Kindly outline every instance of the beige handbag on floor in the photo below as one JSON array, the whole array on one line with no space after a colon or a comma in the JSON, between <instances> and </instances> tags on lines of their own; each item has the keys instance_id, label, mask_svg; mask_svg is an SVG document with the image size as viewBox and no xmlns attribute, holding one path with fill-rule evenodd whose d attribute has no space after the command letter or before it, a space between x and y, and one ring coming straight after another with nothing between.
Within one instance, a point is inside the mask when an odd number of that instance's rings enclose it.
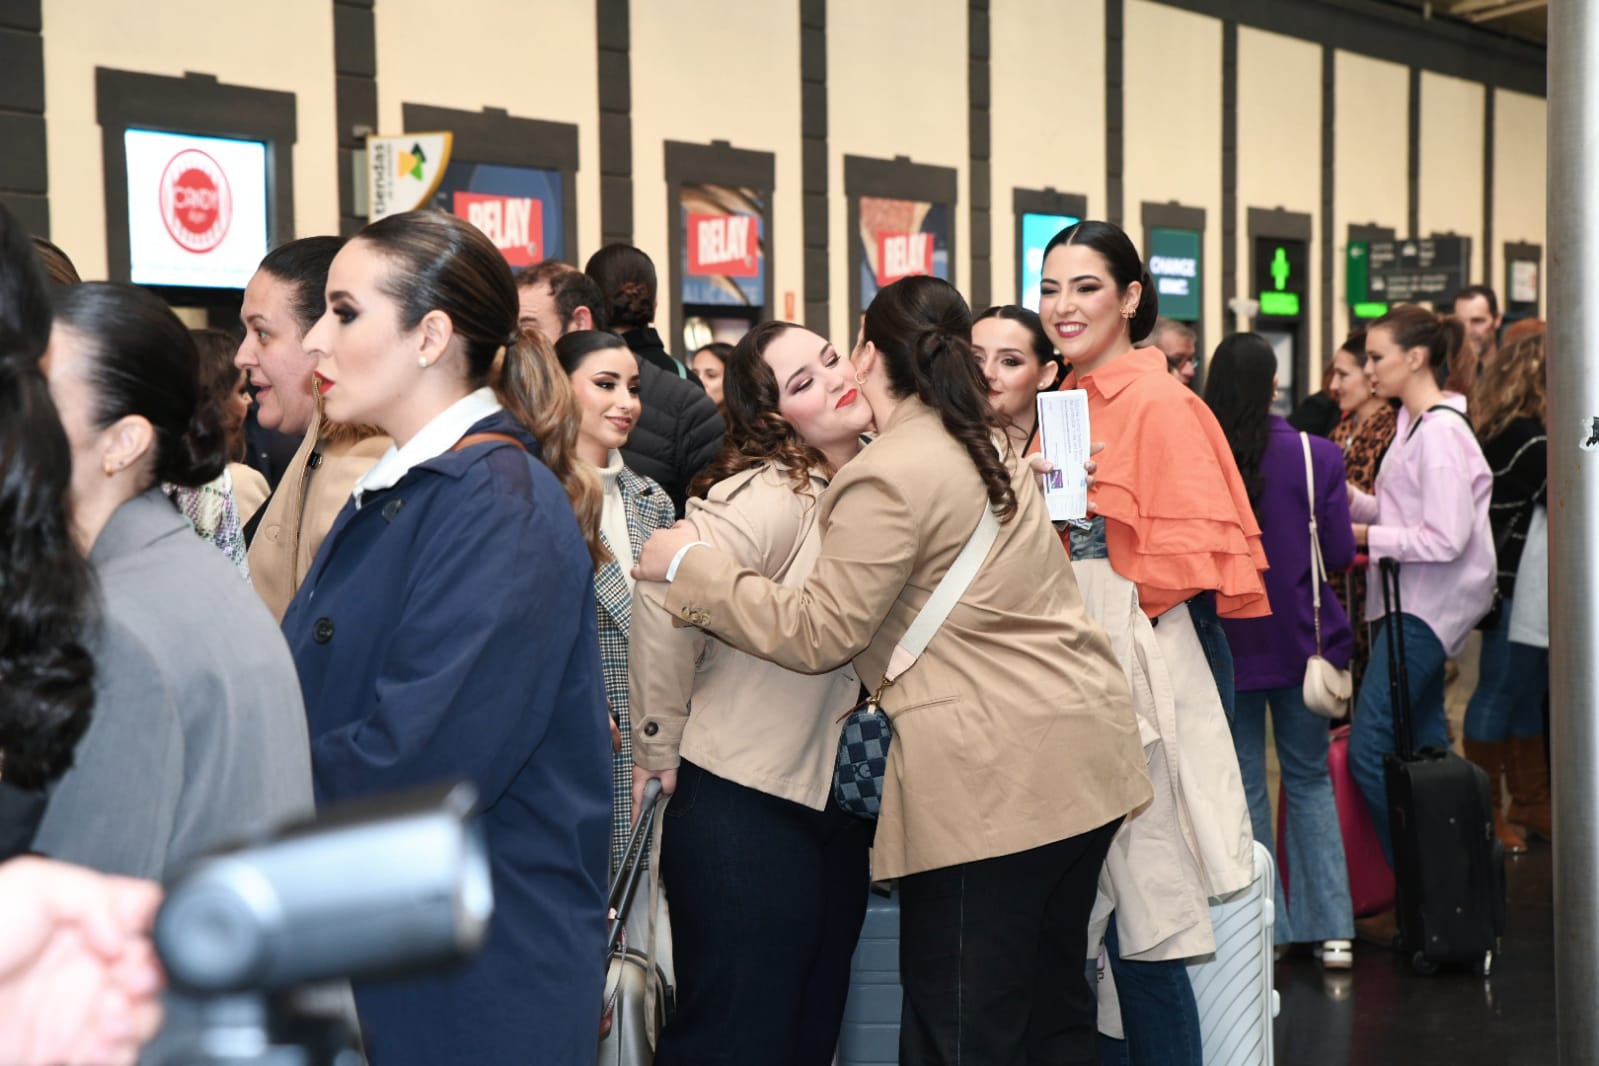
<instances>
[{"instance_id":1,"label":"beige handbag on floor","mask_svg":"<svg viewBox=\"0 0 1599 1066\"><path fill-rule=\"evenodd\" d=\"M1300 432L1300 437L1304 455L1309 513L1310 552L1316 651L1307 661L1302 688L1303 701L1311 712L1327 719L1337 719L1346 715L1352 692L1352 679L1349 669L1339 669L1322 656L1321 621L1321 594L1326 575L1319 539L1319 532L1316 514L1316 498L1310 445L1307 434Z\"/></svg>"}]
</instances>

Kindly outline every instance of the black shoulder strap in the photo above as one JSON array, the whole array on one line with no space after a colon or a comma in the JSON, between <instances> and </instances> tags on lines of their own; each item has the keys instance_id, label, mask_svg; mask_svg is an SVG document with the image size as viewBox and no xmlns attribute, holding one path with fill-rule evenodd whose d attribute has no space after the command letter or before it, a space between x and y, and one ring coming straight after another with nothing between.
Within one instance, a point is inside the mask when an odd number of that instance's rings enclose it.
<instances>
[{"instance_id":1,"label":"black shoulder strap","mask_svg":"<svg viewBox=\"0 0 1599 1066\"><path fill-rule=\"evenodd\" d=\"M1420 428L1425 415L1437 411L1447 411L1462 419L1475 437L1475 430L1472 426L1469 417L1457 408L1446 404L1438 404L1426 410L1422 417L1417 419L1410 428L1406 436L1406 443L1410 440Z\"/></svg>"}]
</instances>

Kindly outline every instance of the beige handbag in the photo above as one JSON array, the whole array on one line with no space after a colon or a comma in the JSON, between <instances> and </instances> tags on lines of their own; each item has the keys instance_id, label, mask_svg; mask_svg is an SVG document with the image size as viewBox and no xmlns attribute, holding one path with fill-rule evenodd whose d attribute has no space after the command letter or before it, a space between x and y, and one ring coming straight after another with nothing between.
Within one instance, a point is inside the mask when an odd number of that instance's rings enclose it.
<instances>
[{"instance_id":1,"label":"beige handbag","mask_svg":"<svg viewBox=\"0 0 1599 1066\"><path fill-rule=\"evenodd\" d=\"M1307 434L1300 432L1304 456L1309 514L1310 554L1312 574L1313 608L1316 652L1308 659L1302 687L1303 702L1312 713L1328 719L1338 719L1347 714L1352 691L1352 679L1349 669L1339 669L1322 656L1321 621L1321 593L1326 574L1319 540L1311 450Z\"/></svg>"}]
</instances>

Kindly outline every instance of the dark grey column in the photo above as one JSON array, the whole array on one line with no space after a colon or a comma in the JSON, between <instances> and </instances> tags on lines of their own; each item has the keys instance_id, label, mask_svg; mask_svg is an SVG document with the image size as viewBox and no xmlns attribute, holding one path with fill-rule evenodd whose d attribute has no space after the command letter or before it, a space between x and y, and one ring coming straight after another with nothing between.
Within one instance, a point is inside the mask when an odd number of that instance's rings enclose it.
<instances>
[{"instance_id":1,"label":"dark grey column","mask_svg":"<svg viewBox=\"0 0 1599 1066\"><path fill-rule=\"evenodd\" d=\"M1409 71L1408 130L1408 147L1407 238L1419 236L1420 127L1421 123L1421 71L1419 67L1412 66Z\"/></svg>"},{"instance_id":2,"label":"dark grey column","mask_svg":"<svg viewBox=\"0 0 1599 1066\"><path fill-rule=\"evenodd\" d=\"M341 234L352 234L366 224L368 218L358 214L355 201L356 171L367 135L378 132L378 114L375 51L375 0L334 0L334 50L336 81L336 94L338 181L340 213L339 227Z\"/></svg>"},{"instance_id":3,"label":"dark grey column","mask_svg":"<svg viewBox=\"0 0 1599 1066\"><path fill-rule=\"evenodd\" d=\"M598 53L599 149L601 183L600 200L602 243L631 243L633 226L630 59L630 0L596 0Z\"/></svg>"},{"instance_id":4,"label":"dark grey column","mask_svg":"<svg viewBox=\"0 0 1599 1066\"><path fill-rule=\"evenodd\" d=\"M0 0L0 143L6 147L0 153L0 200L30 233L49 236L49 211L41 0Z\"/></svg>"},{"instance_id":5,"label":"dark grey column","mask_svg":"<svg viewBox=\"0 0 1599 1066\"><path fill-rule=\"evenodd\" d=\"M1481 283L1495 286L1493 263L1494 237L1495 150L1496 134L1496 91L1493 83L1485 84L1483 176L1483 212L1482 235L1484 254ZM1502 303L1508 303L1509 295L1507 291L1502 296Z\"/></svg>"},{"instance_id":6,"label":"dark grey column","mask_svg":"<svg viewBox=\"0 0 1599 1066\"><path fill-rule=\"evenodd\" d=\"M830 335L829 166L826 18L826 0L800 0L802 123L802 186L804 325L822 336Z\"/></svg>"},{"instance_id":7,"label":"dark grey column","mask_svg":"<svg viewBox=\"0 0 1599 1066\"><path fill-rule=\"evenodd\" d=\"M1324 45L1322 51L1321 162L1320 259L1321 345L1324 364L1330 361L1335 348L1334 278L1337 267L1334 212L1336 168L1336 51L1331 45Z\"/></svg>"},{"instance_id":8,"label":"dark grey column","mask_svg":"<svg viewBox=\"0 0 1599 1066\"><path fill-rule=\"evenodd\" d=\"M1124 192L1123 176L1124 172L1124 48L1125 0L1106 0L1105 17L1106 119L1105 125L1107 170L1105 219L1120 226L1123 220Z\"/></svg>"},{"instance_id":9,"label":"dark grey column","mask_svg":"<svg viewBox=\"0 0 1599 1066\"><path fill-rule=\"evenodd\" d=\"M1230 335L1234 321L1230 305L1238 294L1237 234L1239 211L1238 178L1238 23L1230 19L1223 22L1222 54L1221 251L1220 287L1222 336Z\"/></svg>"},{"instance_id":10,"label":"dark grey column","mask_svg":"<svg viewBox=\"0 0 1599 1066\"><path fill-rule=\"evenodd\" d=\"M991 304L992 276L991 254L992 236L991 208L992 194L990 89L990 13L988 0L969 0L969 178L970 190L969 215L972 264L968 298L972 308L981 309Z\"/></svg>"}]
</instances>

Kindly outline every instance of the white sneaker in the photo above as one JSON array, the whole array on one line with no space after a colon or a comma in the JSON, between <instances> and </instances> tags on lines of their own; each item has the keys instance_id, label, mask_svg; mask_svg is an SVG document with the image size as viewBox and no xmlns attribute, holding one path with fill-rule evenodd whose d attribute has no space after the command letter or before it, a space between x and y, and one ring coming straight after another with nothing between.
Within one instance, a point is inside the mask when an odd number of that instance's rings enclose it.
<instances>
[{"instance_id":1,"label":"white sneaker","mask_svg":"<svg viewBox=\"0 0 1599 1066\"><path fill-rule=\"evenodd\" d=\"M1352 967L1353 957L1352 941L1345 939L1326 940L1312 950L1325 969L1334 970L1347 970Z\"/></svg>"}]
</instances>

